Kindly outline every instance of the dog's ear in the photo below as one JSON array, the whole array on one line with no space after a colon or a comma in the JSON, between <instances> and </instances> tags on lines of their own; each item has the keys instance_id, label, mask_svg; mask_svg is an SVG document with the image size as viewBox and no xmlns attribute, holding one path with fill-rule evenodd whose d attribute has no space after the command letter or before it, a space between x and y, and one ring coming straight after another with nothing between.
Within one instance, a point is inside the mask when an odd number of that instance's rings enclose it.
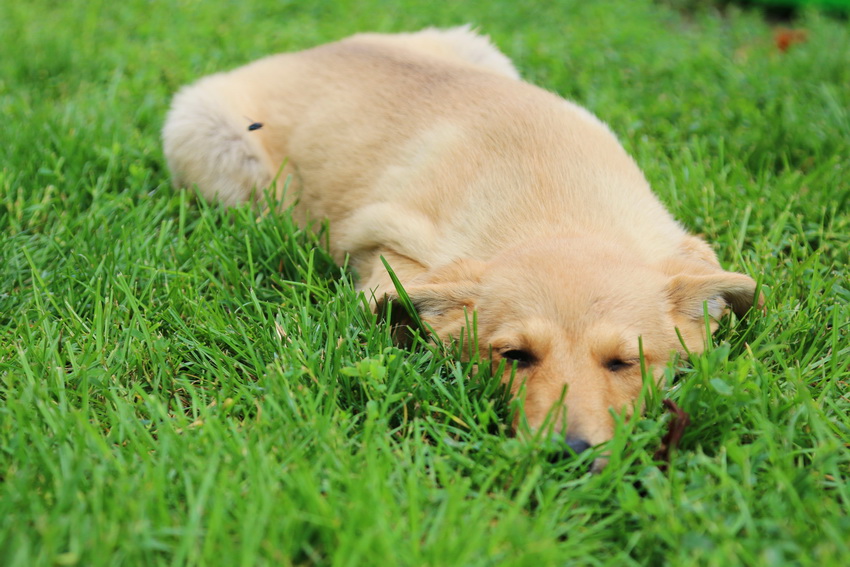
<instances>
[{"instance_id":1,"label":"dog's ear","mask_svg":"<svg viewBox=\"0 0 850 567\"><path fill-rule=\"evenodd\" d=\"M751 278L743 274L728 272L718 268L712 273L692 274L677 274L669 280L667 290L671 305L671 314L686 352L699 353L705 350L707 337L718 329L720 319L730 307L739 316L744 315L756 302L761 305L762 299L755 300L756 282ZM704 305L709 317L707 329L706 326Z\"/></svg>"},{"instance_id":2,"label":"dog's ear","mask_svg":"<svg viewBox=\"0 0 850 567\"><path fill-rule=\"evenodd\" d=\"M466 259L458 260L417 277L403 287L409 302L403 300L397 291L385 294L378 302L378 313L386 317L387 312L391 311L390 324L395 328L397 337L402 343L408 335L408 328L418 329L420 321L425 324L423 331L432 330L442 339L453 336L465 325L465 313L470 313L474 310L478 286L484 263Z\"/></svg>"},{"instance_id":3,"label":"dog's ear","mask_svg":"<svg viewBox=\"0 0 850 567\"><path fill-rule=\"evenodd\" d=\"M751 277L738 273L725 271L720 267L712 250L703 241L691 236L682 247L682 253L664 262L664 271L668 275L667 294L670 304L670 312L681 339L689 352L694 353L702 352L706 344L707 335L715 332L723 315L730 309L741 317L754 306L763 307L763 296L756 297L757 284ZM707 330L705 319L705 311L709 317Z\"/></svg>"},{"instance_id":4,"label":"dog's ear","mask_svg":"<svg viewBox=\"0 0 850 567\"><path fill-rule=\"evenodd\" d=\"M761 305L764 301L760 296L757 303L755 298L757 283L747 275L717 269L714 273L690 274L679 274L672 277L668 285L667 291L673 307L674 314L679 317L699 322L704 318L703 304L707 305L708 315L714 320L719 320L729 307L740 317L756 304Z\"/></svg>"},{"instance_id":5,"label":"dog's ear","mask_svg":"<svg viewBox=\"0 0 850 567\"><path fill-rule=\"evenodd\" d=\"M674 315L681 318L703 322L703 303L707 304L707 311L712 320L717 321L730 307L738 316L742 316L754 305L762 308L764 301L763 296L755 297L757 284L751 277L738 273L725 271L721 267L713 250L705 241L697 237L689 235L680 243L679 254L668 259L663 266L665 273L669 275L668 294L672 304Z\"/></svg>"}]
</instances>

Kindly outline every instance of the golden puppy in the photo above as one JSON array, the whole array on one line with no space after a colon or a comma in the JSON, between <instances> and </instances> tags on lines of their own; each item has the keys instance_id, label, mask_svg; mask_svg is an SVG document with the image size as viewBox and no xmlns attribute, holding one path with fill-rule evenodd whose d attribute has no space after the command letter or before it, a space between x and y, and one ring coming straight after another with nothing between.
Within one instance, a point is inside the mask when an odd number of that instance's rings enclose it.
<instances>
[{"instance_id":1,"label":"golden puppy","mask_svg":"<svg viewBox=\"0 0 850 567\"><path fill-rule=\"evenodd\" d=\"M672 352L683 351L676 329L692 353L704 350L706 309L712 330L728 307L741 315L755 303L756 283L746 275L724 271L707 243L686 233L654 196L640 170L603 123L578 106L520 80L510 61L484 38L465 27L394 35L365 34L297 53L272 56L233 71L209 76L177 93L163 129L165 154L176 182L231 205L249 200L271 185L300 222L329 218L331 251L340 262L349 255L361 289L379 299L396 293L380 257L388 260L421 315L443 341L459 337L475 310L480 354L507 360L506 381L515 365L514 390L525 384L524 412L531 429L539 428L554 409L554 427L575 452L611 439L614 425L611 410L631 412L642 385L639 344L641 338L645 363L658 378Z\"/></svg>"}]
</instances>

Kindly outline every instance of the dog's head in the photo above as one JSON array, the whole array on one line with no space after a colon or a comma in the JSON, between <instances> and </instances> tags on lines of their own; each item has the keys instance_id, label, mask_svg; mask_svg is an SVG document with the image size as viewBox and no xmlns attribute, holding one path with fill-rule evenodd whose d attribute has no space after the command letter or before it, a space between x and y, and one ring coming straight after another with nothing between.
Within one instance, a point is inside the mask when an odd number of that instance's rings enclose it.
<instances>
[{"instance_id":1,"label":"dog's head","mask_svg":"<svg viewBox=\"0 0 850 567\"><path fill-rule=\"evenodd\" d=\"M613 411L631 414L642 387L641 357L657 380L673 352L702 352L706 344L706 312L711 333L727 308L743 315L753 304L757 284L747 275L722 271L707 244L688 236L680 254L660 262L650 262L626 250L591 239L554 239L512 249L488 262L460 260L426 274L409 283L406 291L420 316L442 340L471 336L466 326L476 311L477 347L482 359L491 359L495 368L505 360L504 381L511 380L513 394L524 391L524 415L532 432L549 423L575 452L611 439L614 428ZM526 428L517 416L513 424L520 432Z\"/></svg>"}]
</instances>

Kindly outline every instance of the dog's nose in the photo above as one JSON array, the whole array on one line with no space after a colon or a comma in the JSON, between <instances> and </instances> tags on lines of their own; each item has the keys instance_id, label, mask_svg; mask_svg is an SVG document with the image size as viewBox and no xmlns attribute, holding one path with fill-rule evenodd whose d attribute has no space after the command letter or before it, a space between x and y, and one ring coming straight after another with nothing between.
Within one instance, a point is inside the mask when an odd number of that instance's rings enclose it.
<instances>
[{"instance_id":1,"label":"dog's nose","mask_svg":"<svg viewBox=\"0 0 850 567\"><path fill-rule=\"evenodd\" d=\"M572 452L577 455L590 448L592 446L588 442L583 439L578 438L566 437L566 444Z\"/></svg>"},{"instance_id":2,"label":"dog's nose","mask_svg":"<svg viewBox=\"0 0 850 567\"><path fill-rule=\"evenodd\" d=\"M592 447L590 443L583 439L570 436L564 437L560 435L554 435L551 439L552 445L549 445L555 450L549 454L548 458L550 462L555 463L565 460L570 460L576 457L581 453Z\"/></svg>"}]
</instances>

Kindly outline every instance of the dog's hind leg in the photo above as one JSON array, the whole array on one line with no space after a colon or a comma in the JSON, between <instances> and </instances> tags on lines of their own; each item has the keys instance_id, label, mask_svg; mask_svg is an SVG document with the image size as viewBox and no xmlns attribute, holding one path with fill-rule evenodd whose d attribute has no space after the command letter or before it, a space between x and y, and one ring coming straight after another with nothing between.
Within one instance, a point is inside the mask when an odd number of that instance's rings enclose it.
<instances>
[{"instance_id":1,"label":"dog's hind leg","mask_svg":"<svg viewBox=\"0 0 850 567\"><path fill-rule=\"evenodd\" d=\"M447 29L426 29L418 33L425 37L432 37L445 45L454 53L456 57L471 64L482 67L514 79L519 79L520 75L509 58L493 45L488 35L477 34L469 24Z\"/></svg>"},{"instance_id":2,"label":"dog's hind leg","mask_svg":"<svg viewBox=\"0 0 850 567\"><path fill-rule=\"evenodd\" d=\"M465 65L469 65L515 79L520 79L519 74L510 59L495 47L487 36L476 33L469 24L448 29L427 28L418 32L388 35L378 34L365 34L358 36L374 41L385 43L392 43Z\"/></svg>"}]
</instances>

